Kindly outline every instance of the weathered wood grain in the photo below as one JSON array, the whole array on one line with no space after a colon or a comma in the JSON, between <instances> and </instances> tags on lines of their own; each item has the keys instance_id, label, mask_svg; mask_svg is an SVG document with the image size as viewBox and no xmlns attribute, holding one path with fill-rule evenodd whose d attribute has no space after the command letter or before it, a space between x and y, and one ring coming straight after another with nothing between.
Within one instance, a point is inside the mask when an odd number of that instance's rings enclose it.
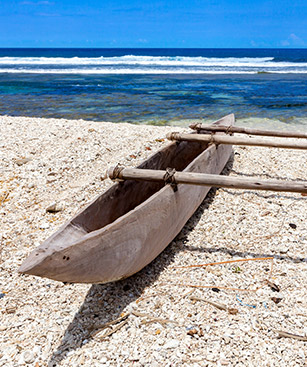
<instances>
[{"instance_id":1,"label":"weathered wood grain","mask_svg":"<svg viewBox=\"0 0 307 367\"><path fill-rule=\"evenodd\" d=\"M236 126L229 126L213 125L195 124L191 124L189 128L200 131L201 130L208 132L225 132L228 134L239 133L251 135L266 136L282 137L297 138L307 138L307 133L300 132L294 131L289 131L267 130L247 128Z\"/></svg>"},{"instance_id":2,"label":"weathered wood grain","mask_svg":"<svg viewBox=\"0 0 307 367\"><path fill-rule=\"evenodd\" d=\"M307 182L272 180L262 180L255 178L243 178L223 176L219 175L189 172L176 172L173 177L177 184L182 184L197 185L215 187L221 187L237 189L241 189L264 190L282 192L288 192L307 193ZM151 170L131 168L123 168L115 177L114 173L118 169L114 167L109 169L108 174L113 180L117 178L127 180L151 181L158 182L164 182L166 171L158 170Z\"/></svg>"},{"instance_id":3,"label":"weathered wood grain","mask_svg":"<svg viewBox=\"0 0 307 367\"><path fill-rule=\"evenodd\" d=\"M29 257L20 267L20 272L72 283L105 283L125 278L137 272L158 256L180 231L204 199L210 188L203 186L178 185L178 191L174 192L170 186L162 183L144 182L137 182L129 180L122 183L117 183L96 199L86 208L69 221L53 235L31 253ZM219 174L229 159L232 149L230 145L209 146L205 143L180 142L171 144L156 153L138 167L142 169L153 169L164 170L170 166L179 171L190 172L201 172L213 174ZM234 124L234 115L228 115L220 123L230 125Z\"/></svg>"},{"instance_id":4,"label":"weathered wood grain","mask_svg":"<svg viewBox=\"0 0 307 367\"><path fill-rule=\"evenodd\" d=\"M279 138L270 139L260 138L251 138L232 136L224 136L208 134L189 134L179 133L174 132L166 135L169 140L183 141L196 142L203 142L213 144L225 144L234 145L251 146L272 147L279 148L302 149L307 149L307 141L300 141L292 139L291 140L287 140Z\"/></svg>"}]
</instances>

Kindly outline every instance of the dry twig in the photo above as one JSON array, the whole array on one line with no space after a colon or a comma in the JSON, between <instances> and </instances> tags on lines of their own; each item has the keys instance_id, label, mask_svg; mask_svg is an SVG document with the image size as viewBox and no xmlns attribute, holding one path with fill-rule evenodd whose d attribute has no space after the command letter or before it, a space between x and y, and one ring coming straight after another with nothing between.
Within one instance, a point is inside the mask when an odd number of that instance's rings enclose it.
<instances>
[{"instance_id":1,"label":"dry twig","mask_svg":"<svg viewBox=\"0 0 307 367\"><path fill-rule=\"evenodd\" d=\"M283 337L297 339L295 340L307 341L307 337L305 336L303 336L295 334L289 333L284 331L272 329L274 330L271 330L279 334L278 337Z\"/></svg>"},{"instance_id":2,"label":"dry twig","mask_svg":"<svg viewBox=\"0 0 307 367\"><path fill-rule=\"evenodd\" d=\"M5 202L9 195L9 192L6 192L3 197L2 197L0 202L0 206Z\"/></svg>"},{"instance_id":3,"label":"dry twig","mask_svg":"<svg viewBox=\"0 0 307 367\"><path fill-rule=\"evenodd\" d=\"M91 335L92 337L96 335L102 331L102 330L120 322L121 321L127 318L130 314L131 313L128 313L116 319L111 321L104 324L98 325L94 325L90 328L93 330L94 329L96 330L91 333Z\"/></svg>"},{"instance_id":4,"label":"dry twig","mask_svg":"<svg viewBox=\"0 0 307 367\"><path fill-rule=\"evenodd\" d=\"M260 286L255 289L250 289L234 288L222 286L210 285L200 285L181 283L175 283L172 285L177 286L188 287L197 288L201 288L210 289L214 288L226 290L238 291L255 292L263 286ZM168 285L171 283L162 283L162 285Z\"/></svg>"},{"instance_id":5,"label":"dry twig","mask_svg":"<svg viewBox=\"0 0 307 367\"><path fill-rule=\"evenodd\" d=\"M203 264L190 265L186 266L181 266L171 267L172 269L187 268L191 268L204 267L209 266L226 264L230 263L243 262L252 261L269 260L273 261L273 257L264 257L262 258L251 258L245 259L229 260L220 262L216 262Z\"/></svg>"},{"instance_id":6,"label":"dry twig","mask_svg":"<svg viewBox=\"0 0 307 367\"><path fill-rule=\"evenodd\" d=\"M271 267L270 272L268 276L268 278L271 278L273 272L274 258L272 257L264 257L262 258L252 258L244 259L230 260L218 262L209 263L205 264L200 264L184 266L178 266L170 268L172 269L176 269L185 268L189 269L194 268L204 267L218 265L222 265L232 263L242 262L253 261L257 261L270 260L271 262ZM259 289L262 288L263 284L255 289L249 289L235 288L222 286L210 285L197 285L180 283L176 283L175 285L182 286L184 286L196 288L209 288L207 289L214 288L228 290L236 291L240 291L255 292ZM267 279L264 282L268 284L271 282Z\"/></svg>"},{"instance_id":7,"label":"dry twig","mask_svg":"<svg viewBox=\"0 0 307 367\"><path fill-rule=\"evenodd\" d=\"M131 313L135 316L141 317L145 317L149 319L150 320L142 320L141 324L146 324L156 322L160 323L162 325L167 323L171 323L178 324L178 322L173 320L168 319L164 319L151 316L152 315L142 313L135 311L134 311Z\"/></svg>"},{"instance_id":8,"label":"dry twig","mask_svg":"<svg viewBox=\"0 0 307 367\"><path fill-rule=\"evenodd\" d=\"M233 314L237 314L238 312L238 310L234 308L230 308L227 306L223 304L219 303L209 300L193 296L191 296L190 299L193 300L198 301L202 301L207 303L221 310L227 311L228 313Z\"/></svg>"},{"instance_id":9,"label":"dry twig","mask_svg":"<svg viewBox=\"0 0 307 367\"><path fill-rule=\"evenodd\" d=\"M127 324L128 320L125 320L123 321L119 324L111 328L112 329L106 332L106 333L101 336L99 336L99 340L101 340L111 335L120 329L126 324ZM99 330L99 331L95 333L95 335L99 332L103 330Z\"/></svg>"}]
</instances>

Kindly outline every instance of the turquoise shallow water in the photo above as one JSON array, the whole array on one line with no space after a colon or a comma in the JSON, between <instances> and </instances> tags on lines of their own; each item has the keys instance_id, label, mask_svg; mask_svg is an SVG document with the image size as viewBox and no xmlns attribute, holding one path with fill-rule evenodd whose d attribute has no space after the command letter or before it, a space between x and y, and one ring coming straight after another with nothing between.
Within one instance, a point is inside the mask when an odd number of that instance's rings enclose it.
<instances>
[{"instance_id":1,"label":"turquoise shallow water","mask_svg":"<svg viewBox=\"0 0 307 367\"><path fill-rule=\"evenodd\" d=\"M45 117L121 122L162 125L186 125L192 121L211 121L229 113L234 113L244 124L273 125L283 128L294 124L306 130L307 106L307 50L180 50L176 49L132 50L119 49L101 50L97 49L91 50L82 49L8 50L0 49L0 114Z\"/></svg>"}]
</instances>

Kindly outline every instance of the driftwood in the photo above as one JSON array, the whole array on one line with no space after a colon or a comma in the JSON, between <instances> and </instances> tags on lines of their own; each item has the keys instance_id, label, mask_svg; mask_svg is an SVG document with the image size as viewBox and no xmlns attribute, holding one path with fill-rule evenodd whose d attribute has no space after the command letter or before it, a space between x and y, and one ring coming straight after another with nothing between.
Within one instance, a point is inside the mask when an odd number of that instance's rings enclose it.
<instances>
[{"instance_id":1,"label":"driftwood","mask_svg":"<svg viewBox=\"0 0 307 367\"><path fill-rule=\"evenodd\" d=\"M292 338L298 340L305 341L306 343L307 339L307 336L305 336L289 333L284 331L272 329L274 330L271 330L277 333L278 333L278 337L281 338L281 337Z\"/></svg>"},{"instance_id":2,"label":"driftwood","mask_svg":"<svg viewBox=\"0 0 307 367\"><path fill-rule=\"evenodd\" d=\"M288 131L265 130L247 128L235 126L217 126L197 124L193 124L189 127L194 130L201 130L211 132L225 132L229 134L238 133L253 135L264 136L286 137L293 138L307 138L307 133Z\"/></svg>"},{"instance_id":3,"label":"driftwood","mask_svg":"<svg viewBox=\"0 0 307 367\"><path fill-rule=\"evenodd\" d=\"M270 191L289 192L307 193L307 182L306 182L271 180L261 180L254 178L241 178L224 176L211 174L207 174L192 172L175 172L172 177L173 183L215 187L221 187L237 189L266 190ZM112 179L147 181L159 182L165 180L166 171L131 168L112 167L107 171L108 176Z\"/></svg>"},{"instance_id":4,"label":"driftwood","mask_svg":"<svg viewBox=\"0 0 307 367\"><path fill-rule=\"evenodd\" d=\"M289 140L274 138L275 139L252 138L241 137L227 136L214 135L210 134L188 134L173 132L168 134L167 135L167 139L172 140L181 141L200 142L204 142L214 144L225 144L234 145L253 146L272 147L279 148L302 149L307 149L307 142L303 141Z\"/></svg>"}]
</instances>

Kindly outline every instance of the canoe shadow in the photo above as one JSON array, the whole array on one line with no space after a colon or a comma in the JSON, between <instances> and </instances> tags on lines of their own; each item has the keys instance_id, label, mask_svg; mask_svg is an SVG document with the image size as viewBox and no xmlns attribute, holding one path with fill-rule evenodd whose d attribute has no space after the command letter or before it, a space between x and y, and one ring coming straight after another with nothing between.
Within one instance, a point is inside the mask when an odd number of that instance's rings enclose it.
<instances>
[{"instance_id":1,"label":"canoe shadow","mask_svg":"<svg viewBox=\"0 0 307 367\"><path fill-rule=\"evenodd\" d=\"M279 199L289 199L295 202L298 201L306 200L306 197L302 196L296 196L299 194L295 193L291 194L292 193L277 192L269 194L265 193L256 192L252 190L245 190L241 192L229 190L224 188L223 191L227 192L227 194L238 197L243 196L247 194L252 194L258 197L266 199L276 199L277 195Z\"/></svg>"},{"instance_id":2,"label":"canoe shadow","mask_svg":"<svg viewBox=\"0 0 307 367\"><path fill-rule=\"evenodd\" d=\"M208 209L214 199L217 189L211 189L202 203L177 236L172 242L156 259L135 275L123 280L107 284L96 284L92 285L87 294L82 305L67 328L61 343L53 353L48 363L48 367L56 367L60 362L66 358L68 353L78 350L92 339L91 335L98 325L102 325L107 323L120 317L121 313L132 303L136 301L143 294L144 290L156 281L163 270L173 263L176 253L184 250L182 245L185 241L186 236L192 231L199 221L204 211ZM233 165L233 154L221 174L228 175Z\"/></svg>"},{"instance_id":3,"label":"canoe shadow","mask_svg":"<svg viewBox=\"0 0 307 367\"><path fill-rule=\"evenodd\" d=\"M259 179L259 178L264 179L282 180L290 182L300 182L305 183L307 179L301 178L289 179L288 177L279 175L273 175L266 173L252 173L242 172L237 170L233 170L232 168L231 172L235 174L236 176L240 177L247 177Z\"/></svg>"}]
</instances>

